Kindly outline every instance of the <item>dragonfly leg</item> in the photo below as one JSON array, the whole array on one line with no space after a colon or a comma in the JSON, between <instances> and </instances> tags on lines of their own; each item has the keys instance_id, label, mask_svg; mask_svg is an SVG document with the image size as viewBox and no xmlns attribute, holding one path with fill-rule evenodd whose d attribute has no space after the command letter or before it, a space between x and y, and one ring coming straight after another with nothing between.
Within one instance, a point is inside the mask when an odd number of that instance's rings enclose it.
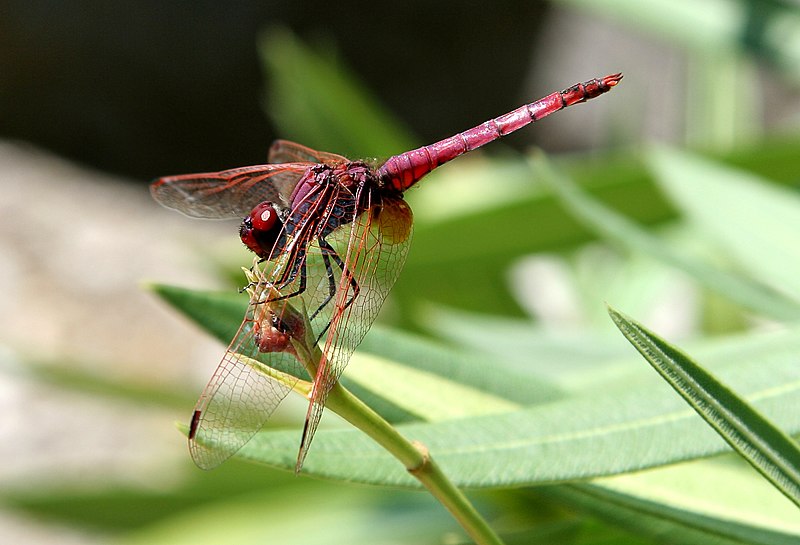
<instances>
[{"instance_id":1,"label":"dragonfly leg","mask_svg":"<svg viewBox=\"0 0 800 545\"><path fill-rule=\"evenodd\" d=\"M309 321L313 321L334 298L337 291L337 286L333 263L349 278L350 289L352 293L339 312L349 307L361 291L356 279L347 274L348 269L334 248L321 237L319 241L322 259L324 263L328 280L328 294L315 311L309 317ZM296 291L265 301L260 301L270 303L291 298L300 295L306 291L307 281L307 271L305 259L298 259L286 279L275 288L279 290L295 281L299 277L299 284ZM330 327L331 323L329 320L317 337L318 343Z\"/></svg>"},{"instance_id":2,"label":"dragonfly leg","mask_svg":"<svg viewBox=\"0 0 800 545\"><path fill-rule=\"evenodd\" d=\"M291 298L301 294L305 292L307 276L306 271L305 257L302 253L300 258L295 260L290 270L287 278L277 283L272 283L262 279L256 283L262 284L275 289L280 294L280 290L292 283L297 278L299 273L300 278L300 282L297 290L289 294L282 294L277 297L263 300L255 301L254 304L270 303ZM245 290L254 285L254 282L250 282L244 289Z\"/></svg>"},{"instance_id":3,"label":"dragonfly leg","mask_svg":"<svg viewBox=\"0 0 800 545\"><path fill-rule=\"evenodd\" d=\"M319 242L329 281L329 293L325 300L321 303L320 307L316 310L311 319L317 315L323 308L329 304L336 294L337 288L333 271L330 261L332 258L343 274L347 275L347 269L344 263L334 248L326 241L320 238ZM351 305L360 291L360 287L353 276L349 276L349 281L352 291L352 295L345 303L339 312L341 312ZM316 341L319 342L330 327L331 323L330 320L321 331Z\"/></svg>"},{"instance_id":4,"label":"dragonfly leg","mask_svg":"<svg viewBox=\"0 0 800 545\"><path fill-rule=\"evenodd\" d=\"M316 316L328 305L335 295L336 291L336 283L328 251L322 251L321 253L323 261L325 265L326 273L328 280L329 291L327 296L320 305L310 317L309 320L313 321ZM320 246L326 250L329 248L326 242L320 240ZM329 251L334 251L331 247Z\"/></svg>"},{"instance_id":5,"label":"dragonfly leg","mask_svg":"<svg viewBox=\"0 0 800 545\"><path fill-rule=\"evenodd\" d=\"M350 306L358 295L360 291L360 287L353 276L350 276L349 282L351 286L352 290L352 294L350 298L344 305L341 310L343 310ZM330 255L342 271L344 273L346 273L346 267L338 254L330 247L331 253ZM327 242L324 243L327 245Z\"/></svg>"},{"instance_id":6,"label":"dragonfly leg","mask_svg":"<svg viewBox=\"0 0 800 545\"><path fill-rule=\"evenodd\" d=\"M268 302L278 301L292 298L305 292L307 277L305 259L301 259L299 264L295 265L290 273L288 278L280 284L277 288L279 290L293 282L299 274L299 285L297 290L289 294L283 295L269 300Z\"/></svg>"}]
</instances>

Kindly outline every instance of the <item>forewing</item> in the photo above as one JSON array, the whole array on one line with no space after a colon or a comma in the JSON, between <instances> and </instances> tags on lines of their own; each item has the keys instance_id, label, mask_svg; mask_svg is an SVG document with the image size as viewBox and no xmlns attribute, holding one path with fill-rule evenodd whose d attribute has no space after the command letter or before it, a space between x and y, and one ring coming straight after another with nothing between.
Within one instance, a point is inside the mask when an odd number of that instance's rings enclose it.
<instances>
[{"instance_id":1,"label":"forewing","mask_svg":"<svg viewBox=\"0 0 800 545\"><path fill-rule=\"evenodd\" d=\"M336 164L348 161L346 157L332 153L318 151L296 143L286 140L276 140L269 149L268 162L273 163L306 162L319 163Z\"/></svg>"},{"instance_id":2,"label":"forewing","mask_svg":"<svg viewBox=\"0 0 800 545\"><path fill-rule=\"evenodd\" d=\"M288 206L289 198L298 181L312 163L304 162L288 162L290 163L259 165L232 169L220 172L182 175L166 177L155 180L150 187L154 199L164 206L178 211L190 217L215 219L236 218L240 219L249 214L255 205L263 201L269 201L284 207Z\"/></svg>"},{"instance_id":3,"label":"forewing","mask_svg":"<svg viewBox=\"0 0 800 545\"><path fill-rule=\"evenodd\" d=\"M291 350L263 352L266 343L262 340L259 349L258 328L271 323L265 313L272 311L281 316L288 307L288 303L284 301L267 306L256 288L244 320L211 379L199 399L193 415L189 438L190 453L196 464L203 469L214 468L238 451L263 425L292 388L304 371Z\"/></svg>"},{"instance_id":4,"label":"forewing","mask_svg":"<svg viewBox=\"0 0 800 545\"><path fill-rule=\"evenodd\" d=\"M356 347L360 344L372 324L403 266L410 244L412 225L412 214L410 208L400 197L384 197L380 203L375 203L351 224L336 231L328 238L345 264L344 270L340 270L335 297L330 306L331 311L329 316L330 326L324 341L323 356L315 378L297 463L296 471L300 470L321 417L328 394L340 377Z\"/></svg>"}]
</instances>

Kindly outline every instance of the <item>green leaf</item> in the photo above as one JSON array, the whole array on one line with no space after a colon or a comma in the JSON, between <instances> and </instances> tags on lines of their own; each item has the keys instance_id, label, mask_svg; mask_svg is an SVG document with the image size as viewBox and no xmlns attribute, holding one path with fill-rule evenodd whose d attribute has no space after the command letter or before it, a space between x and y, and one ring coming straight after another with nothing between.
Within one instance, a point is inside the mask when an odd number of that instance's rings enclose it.
<instances>
[{"instance_id":1,"label":"green leaf","mask_svg":"<svg viewBox=\"0 0 800 545\"><path fill-rule=\"evenodd\" d=\"M779 493L753 469L731 456L722 456L598 480L589 483L539 488L536 493L612 523L618 524L637 535L658 538L668 535L671 542L728 545L754 544L785 545L797 543L800 538L800 520L796 506Z\"/></svg>"},{"instance_id":2,"label":"green leaf","mask_svg":"<svg viewBox=\"0 0 800 545\"><path fill-rule=\"evenodd\" d=\"M559 195L580 221L607 238L632 250L643 252L666 263L680 268L708 288L725 296L749 309L777 319L794 320L800 318L800 304L787 300L780 294L735 273L720 269L673 250L626 218L603 206L580 191L577 185L564 175L556 173L540 153L535 165L538 174Z\"/></svg>"},{"instance_id":3,"label":"green leaf","mask_svg":"<svg viewBox=\"0 0 800 545\"><path fill-rule=\"evenodd\" d=\"M283 490L267 489L244 496L220 496L215 503L186 511L158 524L142 528L114 542L125 544L169 545L242 544L271 543L280 544L331 545L366 543L381 545L404 543L434 544L441 543L441 535L454 529L443 510L432 509L424 496L396 491L390 499L365 488L348 487L337 489L335 499L323 488L310 486L305 482Z\"/></svg>"},{"instance_id":4,"label":"green leaf","mask_svg":"<svg viewBox=\"0 0 800 545\"><path fill-rule=\"evenodd\" d=\"M202 291L181 287L155 283L145 286L185 315L206 331L226 345L234 337L245 315L249 300L247 293Z\"/></svg>"},{"instance_id":5,"label":"green leaf","mask_svg":"<svg viewBox=\"0 0 800 545\"><path fill-rule=\"evenodd\" d=\"M712 455L726 450L726 444L691 410L659 381L626 390L595 392L507 413L472 417L441 422L408 424L397 427L404 436L424 443L447 475L460 487L500 487L539 484L608 475ZM790 433L800 432L800 413L795 408L800 402L800 382L794 355L800 347L800 338L794 330L784 335L754 338L749 350L763 355L750 363L731 366L719 361L719 374L740 390L765 414ZM349 430L323 430L318 433L304 468L308 474L372 484L414 486L414 481L398 462L360 432ZM244 458L288 469L293 469L299 431L286 432L262 432L240 452ZM775 351L776 346L787 347L787 342L795 348ZM725 356L729 347L723 344L719 352Z\"/></svg>"},{"instance_id":6,"label":"green leaf","mask_svg":"<svg viewBox=\"0 0 800 545\"><path fill-rule=\"evenodd\" d=\"M261 37L259 51L271 84L265 108L284 136L318 149L357 157L385 157L415 147L414 140L403 126L381 108L368 92L357 83L357 77L342 67L312 51L298 40L287 29L271 28Z\"/></svg>"},{"instance_id":7,"label":"green leaf","mask_svg":"<svg viewBox=\"0 0 800 545\"><path fill-rule=\"evenodd\" d=\"M471 417L430 424L405 425L399 428L407 437L424 441L447 472L462 486L503 486L547 482L611 474L720 452L725 445L670 392L659 385L636 382L620 382L619 387L559 400L552 391L549 404L497 414ZM513 402L538 403L542 383L534 376L490 362L487 358L460 359L458 351L448 352L444 347L404 334L395 334L376 327L361 345L370 357L376 356L371 379L357 383L345 372L345 384L359 384L370 404L382 401L381 392L393 388L397 373L379 380L381 359L388 361L394 374L402 370L398 364L420 370ZM714 344L703 349L705 356L719 365L732 360L738 363L720 372L754 399L787 430L800 431L800 415L792 409L800 400L796 363L790 356L800 350L800 338L795 331L783 335L755 336ZM329 431L319 431L304 470L312 474L378 484L414 484L400 465L384 451L359 432L351 430ZM225 331L242 318L246 301L237 296L199 292L157 285L155 290L212 331ZM245 457L280 467L294 468L299 431L263 432L241 452ZM414 396L435 395L441 379L425 381L425 375L411 373L422 382L419 391L405 390L413 405ZM750 355L750 363L740 363L731 354ZM441 409L425 408L437 415L442 416ZM494 406L487 402L482 406L488 411Z\"/></svg>"},{"instance_id":8,"label":"green leaf","mask_svg":"<svg viewBox=\"0 0 800 545\"><path fill-rule=\"evenodd\" d=\"M424 306L419 319L427 330L439 337L446 339L466 352L483 354L504 366L509 366L557 385L562 391L571 392L595 386L597 382L615 381L619 380L620 360L626 355L624 346L614 337L592 331L576 330L566 331L544 328L531 320L501 317L446 308L428 304Z\"/></svg>"},{"instance_id":9,"label":"green leaf","mask_svg":"<svg viewBox=\"0 0 800 545\"><path fill-rule=\"evenodd\" d=\"M760 280L800 301L800 245L797 240L800 229L800 195L771 183L757 176L690 154L673 150L662 149L652 154L650 163L662 188L689 218L737 260L738 265Z\"/></svg>"},{"instance_id":10,"label":"green leaf","mask_svg":"<svg viewBox=\"0 0 800 545\"><path fill-rule=\"evenodd\" d=\"M411 370L417 370L415 375L419 380L425 375L443 378L450 382L477 390L519 405L526 405L549 402L562 396L561 389L555 386L534 369L510 363L507 359L478 354L418 336L387 328L376 324L365 338L354 356L360 358L359 353L371 355L387 361L392 365L399 364ZM392 380L388 378L390 372L381 368L372 381L360 381L364 385L373 388L376 393L394 388ZM354 373L346 373L357 378L359 372L354 362ZM428 383L436 390L436 381ZM417 393L412 398L418 398L424 394Z\"/></svg>"},{"instance_id":11,"label":"green leaf","mask_svg":"<svg viewBox=\"0 0 800 545\"><path fill-rule=\"evenodd\" d=\"M155 293L219 340L223 345L227 345L236 333L246 313L248 302L248 295L234 292L208 292L161 284L153 284L148 287ZM356 383L351 384L345 379L344 383L385 418L392 422L408 421L416 418L413 414L372 393L371 391ZM284 371L291 371L294 366L290 366ZM221 346L220 356L224 352ZM297 377L305 380L309 377Z\"/></svg>"},{"instance_id":12,"label":"green leaf","mask_svg":"<svg viewBox=\"0 0 800 545\"><path fill-rule=\"evenodd\" d=\"M614 322L629 341L679 394L736 450L785 495L800 506L800 448L774 424L764 417L743 399L680 351L639 324L609 307L609 312Z\"/></svg>"},{"instance_id":13,"label":"green leaf","mask_svg":"<svg viewBox=\"0 0 800 545\"><path fill-rule=\"evenodd\" d=\"M416 369L387 359L356 352L348 368L348 379L356 382L395 405L420 418L431 421L462 417L476 414L499 413L517 409L518 405L499 396L484 392L477 388L464 385L426 370Z\"/></svg>"},{"instance_id":14,"label":"green leaf","mask_svg":"<svg viewBox=\"0 0 800 545\"><path fill-rule=\"evenodd\" d=\"M417 418L438 419L449 416L511 409L520 404L542 403L560 397L559 390L527 369L510 366L488 366L485 357L476 356L420 337L374 326L362 343L342 381L350 389L387 419L394 422ZM207 292L159 284L150 286L153 291L226 345L236 332L246 312L248 296L231 292ZM429 393L445 393L452 398L447 402L430 399ZM399 381L414 387L398 388Z\"/></svg>"}]
</instances>

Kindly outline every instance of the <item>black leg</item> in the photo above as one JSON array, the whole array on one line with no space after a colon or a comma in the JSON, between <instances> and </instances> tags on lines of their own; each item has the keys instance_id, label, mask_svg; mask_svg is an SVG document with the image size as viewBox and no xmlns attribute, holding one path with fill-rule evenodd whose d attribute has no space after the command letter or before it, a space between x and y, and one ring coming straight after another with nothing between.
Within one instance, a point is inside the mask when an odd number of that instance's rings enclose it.
<instances>
[{"instance_id":1,"label":"black leg","mask_svg":"<svg viewBox=\"0 0 800 545\"><path fill-rule=\"evenodd\" d=\"M320 238L319 241L329 280L329 294L314 314L315 317L333 298L336 294L336 284L329 258L333 260L342 272L343 274L347 274L347 269L343 261L333 247L326 241ZM344 305L341 310L342 311L351 305L357 296L360 289L354 277L350 276L349 283L353 291L352 295ZM323 336L328 330L331 324L330 320L321 331L317 339L317 343L321 340Z\"/></svg>"},{"instance_id":2,"label":"black leg","mask_svg":"<svg viewBox=\"0 0 800 545\"><path fill-rule=\"evenodd\" d=\"M329 305L336 295L337 289L336 279L332 262L346 275L348 270L346 266L334 248L324 239L320 238L318 240L328 279L328 293L326 297L310 317L308 321L313 321L327 305ZM261 302L273 302L292 298L305 292L307 285L307 272L306 255L304 251L295 260L287 278L274 287L279 290L289 285L299 277L298 289L294 292ZM349 283L352 294L341 309L342 312L351 305L360 292L360 288L354 277L350 276ZM318 343L331 326L330 320L320 332L317 338Z\"/></svg>"},{"instance_id":3,"label":"black leg","mask_svg":"<svg viewBox=\"0 0 800 545\"><path fill-rule=\"evenodd\" d=\"M354 277L350 277L350 284L352 288L353 292L351 297L345 304L342 309L343 310L351 305L359 293L360 292L360 288ZM329 246L327 242L321 241L325 243L326 246L330 248L331 256L336 263L344 274L346 268L343 262L333 248Z\"/></svg>"},{"instance_id":4,"label":"black leg","mask_svg":"<svg viewBox=\"0 0 800 545\"><path fill-rule=\"evenodd\" d=\"M322 311L324 307L328 305L336 293L336 283L330 260L329 254L323 250L321 253L323 261L325 265L328 282L329 292L326 298L312 315L309 320L311 321ZM322 248L323 243L327 245L327 243L321 240L320 243Z\"/></svg>"},{"instance_id":5,"label":"black leg","mask_svg":"<svg viewBox=\"0 0 800 545\"><path fill-rule=\"evenodd\" d=\"M307 276L305 258L305 252L301 252L298 258L295 259L287 279L283 281L281 281L279 285L272 285L277 290L282 289L293 282L299 274L300 278L300 283L297 290L295 292L277 297L266 301L260 301L270 303L291 298L301 294L306 290L306 286Z\"/></svg>"}]
</instances>

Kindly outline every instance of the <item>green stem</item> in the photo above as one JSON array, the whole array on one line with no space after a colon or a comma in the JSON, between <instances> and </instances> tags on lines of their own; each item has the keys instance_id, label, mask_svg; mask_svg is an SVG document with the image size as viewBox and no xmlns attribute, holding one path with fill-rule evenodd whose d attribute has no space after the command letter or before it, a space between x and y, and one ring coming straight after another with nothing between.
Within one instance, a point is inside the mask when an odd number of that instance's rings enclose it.
<instances>
[{"instance_id":1,"label":"green stem","mask_svg":"<svg viewBox=\"0 0 800 545\"><path fill-rule=\"evenodd\" d=\"M410 441L404 437L392 426L363 402L337 383L330 393L327 403L327 407L367 434L399 460L409 472L413 476L449 511L462 527L478 545L502 545L502 542L465 496L446 476L423 444Z\"/></svg>"},{"instance_id":2,"label":"green stem","mask_svg":"<svg viewBox=\"0 0 800 545\"><path fill-rule=\"evenodd\" d=\"M478 545L502 545L502 542L465 496L446 476L432 458L427 448L422 443L409 441L377 413L337 382L330 391L325 405L368 435L398 459L404 466L453 516L462 527ZM311 377L317 377L320 363L324 357L316 341L306 313L285 305L282 309L282 318L286 323L295 325L292 341L296 356L305 366ZM308 397L313 390L310 384L304 381L295 382L294 389ZM302 329L296 326L302 320Z\"/></svg>"}]
</instances>

